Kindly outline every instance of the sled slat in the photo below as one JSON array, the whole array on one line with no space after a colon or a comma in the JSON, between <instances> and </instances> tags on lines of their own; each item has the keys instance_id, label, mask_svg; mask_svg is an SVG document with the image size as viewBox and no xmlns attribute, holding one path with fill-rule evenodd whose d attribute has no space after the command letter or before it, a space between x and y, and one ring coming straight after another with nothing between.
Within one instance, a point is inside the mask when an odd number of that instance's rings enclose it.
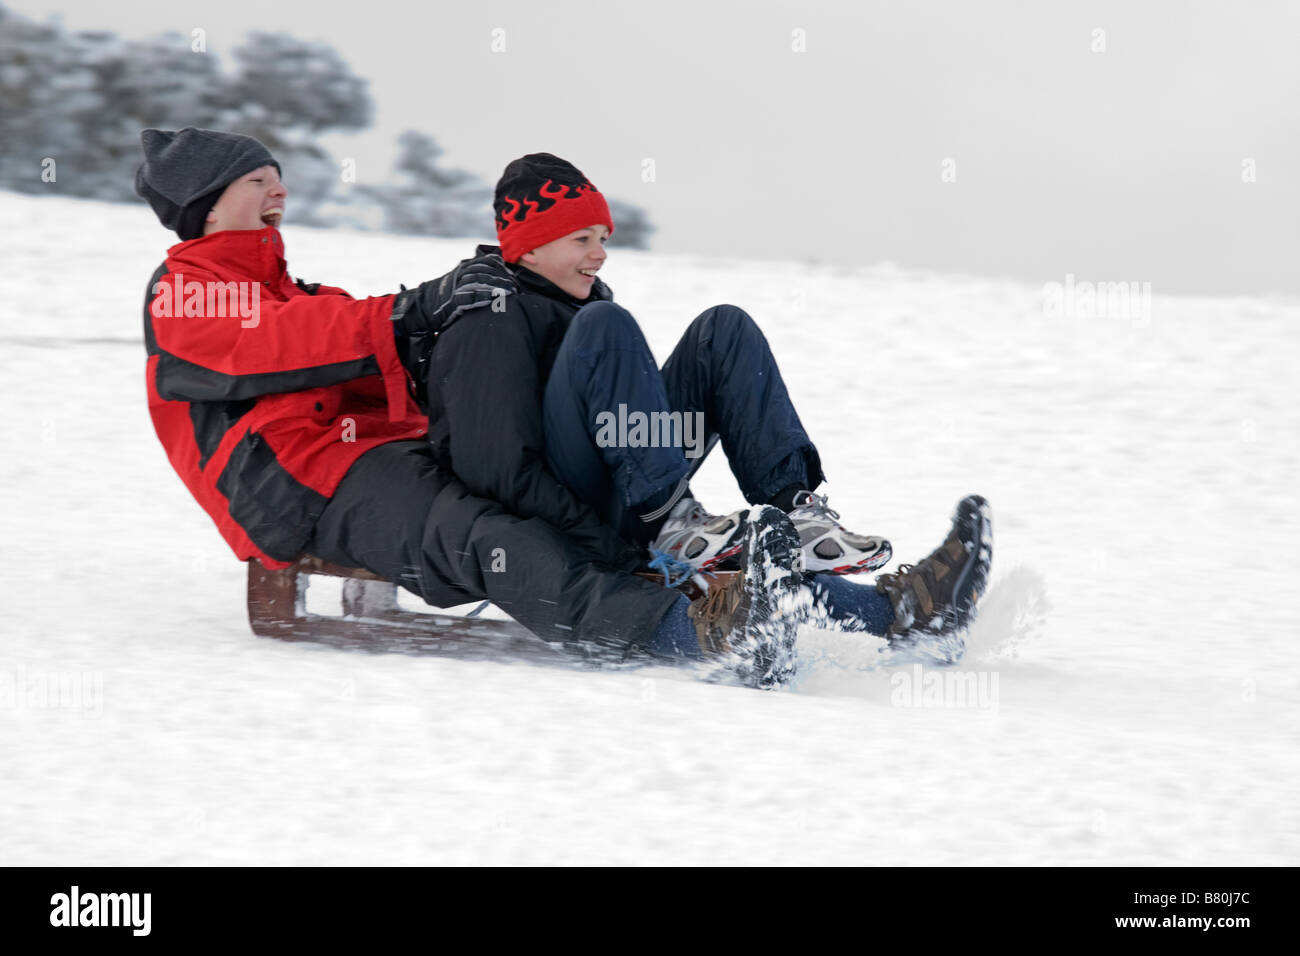
<instances>
[{"instance_id":1,"label":"sled slat","mask_svg":"<svg viewBox=\"0 0 1300 956\"><path fill-rule=\"evenodd\" d=\"M305 554L289 569L269 570L255 560L249 560L247 599L250 626L257 635L288 640L342 639L350 636L360 641L375 636L394 636L403 629L426 636L451 633L468 634L475 631L497 633L515 628L526 635L525 630L514 622L464 619L451 615L405 611L397 604L395 585L366 570L343 567ZM315 574L344 578L343 607L346 617L311 613L306 610L305 595L309 576Z\"/></svg>"}]
</instances>

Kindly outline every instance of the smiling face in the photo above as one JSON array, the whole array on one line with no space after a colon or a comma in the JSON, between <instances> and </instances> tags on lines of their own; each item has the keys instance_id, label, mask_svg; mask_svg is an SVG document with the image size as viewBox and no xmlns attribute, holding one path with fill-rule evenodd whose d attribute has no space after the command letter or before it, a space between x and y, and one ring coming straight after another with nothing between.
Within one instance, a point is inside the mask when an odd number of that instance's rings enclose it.
<instances>
[{"instance_id":1,"label":"smiling face","mask_svg":"<svg viewBox=\"0 0 1300 956\"><path fill-rule=\"evenodd\" d=\"M204 235L223 230L257 230L269 225L279 226L284 210L287 191L281 182L276 166L267 165L238 178L227 187L207 215L204 227Z\"/></svg>"},{"instance_id":2,"label":"smiling face","mask_svg":"<svg viewBox=\"0 0 1300 956\"><path fill-rule=\"evenodd\" d=\"M606 225L599 224L577 230L521 256L518 262L547 279L576 299L582 300L588 297L595 281L594 274L603 264L607 256L604 245L610 233Z\"/></svg>"}]
</instances>

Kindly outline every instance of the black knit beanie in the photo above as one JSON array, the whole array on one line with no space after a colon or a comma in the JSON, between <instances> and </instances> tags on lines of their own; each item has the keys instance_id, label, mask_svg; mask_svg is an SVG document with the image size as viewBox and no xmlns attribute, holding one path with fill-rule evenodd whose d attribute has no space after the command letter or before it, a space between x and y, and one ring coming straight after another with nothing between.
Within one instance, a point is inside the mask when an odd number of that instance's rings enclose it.
<instances>
[{"instance_id":1,"label":"black knit beanie","mask_svg":"<svg viewBox=\"0 0 1300 956\"><path fill-rule=\"evenodd\" d=\"M506 262L514 263L524 254L568 233L597 224L604 224L613 234L614 224L606 200L582 172L565 160L549 153L526 154L508 164L495 189L494 206L499 244Z\"/></svg>"},{"instance_id":2,"label":"black knit beanie","mask_svg":"<svg viewBox=\"0 0 1300 956\"><path fill-rule=\"evenodd\" d=\"M146 129L140 133L145 159L136 172L135 192L147 200L164 226L176 232L183 241L203 236L205 218L226 187L240 177L265 165L273 165L280 171L279 164L264 145L255 138L238 134L187 127L177 131Z\"/></svg>"}]
</instances>

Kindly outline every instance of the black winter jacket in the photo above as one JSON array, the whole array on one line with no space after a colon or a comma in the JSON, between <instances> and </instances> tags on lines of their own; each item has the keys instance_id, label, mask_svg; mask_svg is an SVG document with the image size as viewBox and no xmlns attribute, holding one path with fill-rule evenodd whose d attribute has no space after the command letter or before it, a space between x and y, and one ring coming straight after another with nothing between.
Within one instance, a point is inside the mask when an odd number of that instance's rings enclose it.
<instances>
[{"instance_id":1,"label":"black winter jacket","mask_svg":"<svg viewBox=\"0 0 1300 956\"><path fill-rule=\"evenodd\" d=\"M492 499L522 518L541 518L576 541L603 564L629 572L642 564L640 547L624 539L550 472L546 464L542 417L543 393L561 342L575 313L588 301L613 298L612 292L598 277L587 301L577 300L541 276L523 267L513 268L520 292L507 297L505 310L475 309L440 334L427 364L427 397L430 419L429 439L439 464L455 473L473 495ZM477 255L500 251L494 246L479 246Z\"/></svg>"}]
</instances>

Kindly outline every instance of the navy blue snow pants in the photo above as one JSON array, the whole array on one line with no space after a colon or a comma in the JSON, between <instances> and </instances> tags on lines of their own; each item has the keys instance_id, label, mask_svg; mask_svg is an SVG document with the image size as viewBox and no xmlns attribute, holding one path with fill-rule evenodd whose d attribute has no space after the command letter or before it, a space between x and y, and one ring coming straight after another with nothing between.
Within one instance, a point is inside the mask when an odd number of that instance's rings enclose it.
<instances>
[{"instance_id":1,"label":"navy blue snow pants","mask_svg":"<svg viewBox=\"0 0 1300 956\"><path fill-rule=\"evenodd\" d=\"M549 469L626 538L635 538L642 508L660 505L697 469L707 451L720 442L744 498L752 504L764 503L793 483L812 490L824 480L817 451L799 420L765 337L747 313L733 305L719 305L705 311L691 323L661 371L631 313L612 301L597 301L577 310L559 350L544 392L543 417ZM650 423L638 432L637 421Z\"/></svg>"},{"instance_id":2,"label":"navy blue snow pants","mask_svg":"<svg viewBox=\"0 0 1300 956\"><path fill-rule=\"evenodd\" d=\"M674 487L691 475L719 440L744 497L752 504L764 503L792 483L811 490L824 480L817 451L802 426L766 340L747 312L728 304L706 310L691 323L661 371L630 312L609 301L585 305L575 315L558 352L544 395L543 416L548 464L552 473L628 538L636 538L641 515L658 504L675 502ZM893 619L889 600L874 589L831 576L809 575L817 599L842 627L883 635ZM661 622L647 648L657 655L693 657L700 655L683 596ZM663 429L635 432L635 414L679 426L680 443L663 442ZM677 423L665 416L677 412Z\"/></svg>"}]
</instances>

